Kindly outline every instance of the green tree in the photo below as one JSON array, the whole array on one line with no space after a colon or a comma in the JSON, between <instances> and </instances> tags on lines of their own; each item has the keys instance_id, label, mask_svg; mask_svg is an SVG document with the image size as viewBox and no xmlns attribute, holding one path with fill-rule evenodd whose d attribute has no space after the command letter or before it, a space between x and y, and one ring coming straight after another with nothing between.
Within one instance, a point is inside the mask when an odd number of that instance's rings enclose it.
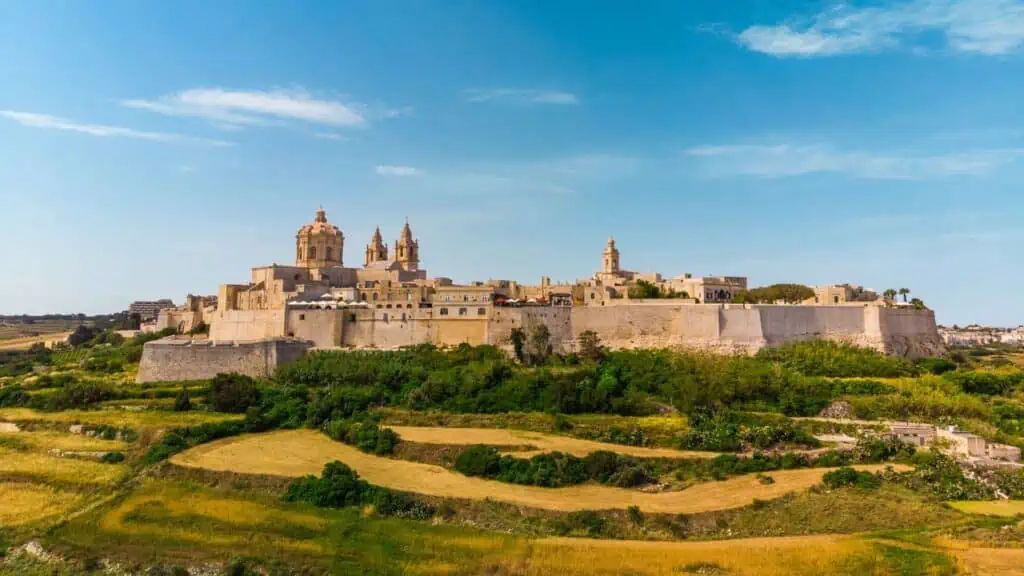
<instances>
[{"instance_id":1,"label":"green tree","mask_svg":"<svg viewBox=\"0 0 1024 576\"><path fill-rule=\"evenodd\" d=\"M525 362L524 347L526 340L525 332L520 328L513 328L510 334L510 340L513 346L516 359L521 363Z\"/></svg>"},{"instance_id":2,"label":"green tree","mask_svg":"<svg viewBox=\"0 0 1024 576\"><path fill-rule=\"evenodd\" d=\"M604 349L596 332L588 330L581 333L578 338L578 342L579 356L589 360L598 361L604 356Z\"/></svg>"},{"instance_id":3,"label":"green tree","mask_svg":"<svg viewBox=\"0 0 1024 576\"><path fill-rule=\"evenodd\" d=\"M916 310L922 310L926 308L924 301L918 298L914 298L910 300L911 306Z\"/></svg>"},{"instance_id":4,"label":"green tree","mask_svg":"<svg viewBox=\"0 0 1024 576\"><path fill-rule=\"evenodd\" d=\"M799 303L815 296L814 290L808 286L797 284L787 284L783 283L740 291L733 296L732 303L773 303L780 300L789 303Z\"/></svg>"},{"instance_id":5,"label":"green tree","mask_svg":"<svg viewBox=\"0 0 1024 576\"><path fill-rule=\"evenodd\" d=\"M538 323L531 327L528 341L529 349L529 359L531 364L541 364L551 355L553 348L549 338L551 338L550 331L547 325L542 323Z\"/></svg>"},{"instance_id":6,"label":"green tree","mask_svg":"<svg viewBox=\"0 0 1024 576\"><path fill-rule=\"evenodd\" d=\"M911 291L907 288L900 288L898 292L902 297L905 304L907 301L907 297L910 292Z\"/></svg>"},{"instance_id":7,"label":"green tree","mask_svg":"<svg viewBox=\"0 0 1024 576\"><path fill-rule=\"evenodd\" d=\"M883 294L884 299L888 302L893 302L897 295L897 290L889 288L884 291Z\"/></svg>"},{"instance_id":8,"label":"green tree","mask_svg":"<svg viewBox=\"0 0 1024 576\"><path fill-rule=\"evenodd\" d=\"M661 291L656 285L644 280L637 280L636 283L629 287L628 292L629 299L655 299L661 297Z\"/></svg>"},{"instance_id":9,"label":"green tree","mask_svg":"<svg viewBox=\"0 0 1024 576\"><path fill-rule=\"evenodd\" d=\"M233 373L229 374L217 374L211 383L211 388L209 394L209 404L216 412L237 413L244 413L249 407L257 404L259 400L259 391L255 382L252 378L241 374Z\"/></svg>"},{"instance_id":10,"label":"green tree","mask_svg":"<svg viewBox=\"0 0 1024 576\"><path fill-rule=\"evenodd\" d=\"M173 408L177 412L184 412L192 410L192 405L187 387L183 386L176 397Z\"/></svg>"}]
</instances>

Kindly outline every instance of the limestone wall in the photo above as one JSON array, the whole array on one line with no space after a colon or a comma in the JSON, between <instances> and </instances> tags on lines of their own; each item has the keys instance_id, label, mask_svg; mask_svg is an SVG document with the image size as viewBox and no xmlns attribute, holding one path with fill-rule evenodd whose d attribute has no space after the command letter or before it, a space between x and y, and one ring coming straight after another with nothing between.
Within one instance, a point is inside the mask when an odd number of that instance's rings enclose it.
<instances>
[{"instance_id":1,"label":"limestone wall","mask_svg":"<svg viewBox=\"0 0 1024 576\"><path fill-rule=\"evenodd\" d=\"M214 316L209 335L210 339L218 342L249 341L272 338L285 337L285 310L281 308L272 310L218 310Z\"/></svg>"},{"instance_id":2,"label":"limestone wall","mask_svg":"<svg viewBox=\"0 0 1024 576\"><path fill-rule=\"evenodd\" d=\"M194 340L172 337L145 343L137 377L138 383L209 379L220 373L236 372L254 377L262 377L272 375L277 366L293 361L301 357L309 347L308 343L296 340L279 339L236 343L217 343L206 340Z\"/></svg>"},{"instance_id":3,"label":"limestone wall","mask_svg":"<svg viewBox=\"0 0 1024 576\"><path fill-rule=\"evenodd\" d=\"M342 341L343 315L334 310L303 309L287 310L286 317L286 334L291 337L312 342L315 346L324 348L338 346Z\"/></svg>"}]
</instances>

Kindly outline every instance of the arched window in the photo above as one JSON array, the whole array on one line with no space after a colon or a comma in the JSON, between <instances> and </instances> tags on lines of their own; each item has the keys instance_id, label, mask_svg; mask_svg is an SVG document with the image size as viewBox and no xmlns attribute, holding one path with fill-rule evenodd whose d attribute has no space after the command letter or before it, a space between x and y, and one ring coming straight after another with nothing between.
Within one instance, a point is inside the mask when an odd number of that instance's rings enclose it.
<instances>
[{"instance_id":1,"label":"arched window","mask_svg":"<svg viewBox=\"0 0 1024 576\"><path fill-rule=\"evenodd\" d=\"M327 247L326 250L325 259L328 260L332 260L332 247Z\"/></svg>"},{"instance_id":2,"label":"arched window","mask_svg":"<svg viewBox=\"0 0 1024 576\"><path fill-rule=\"evenodd\" d=\"M308 259L315 259L316 257L316 250L315 246L310 246L308 249Z\"/></svg>"}]
</instances>

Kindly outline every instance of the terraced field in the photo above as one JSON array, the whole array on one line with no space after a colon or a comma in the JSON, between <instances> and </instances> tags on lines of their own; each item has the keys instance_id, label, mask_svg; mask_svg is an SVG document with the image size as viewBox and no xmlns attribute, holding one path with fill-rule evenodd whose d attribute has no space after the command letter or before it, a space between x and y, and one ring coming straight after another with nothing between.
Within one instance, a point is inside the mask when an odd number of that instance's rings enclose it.
<instances>
[{"instance_id":1,"label":"terraced field","mask_svg":"<svg viewBox=\"0 0 1024 576\"><path fill-rule=\"evenodd\" d=\"M320 473L324 464L337 459L351 467L368 482L397 490L441 497L485 499L550 510L568 511L624 509L634 505L647 512L684 514L713 511L750 505L755 499L766 500L809 488L819 482L828 469L791 470L771 473L774 483L765 485L753 476L744 476L725 481L699 484L678 492L652 493L595 485L585 485L562 488L545 488L515 485L465 476L437 466L372 456L311 430L293 430L230 438L199 446L173 457L171 462L180 466L241 473L294 477ZM881 470L885 466L858 466L864 470Z\"/></svg>"},{"instance_id":2,"label":"terraced field","mask_svg":"<svg viewBox=\"0 0 1024 576\"><path fill-rule=\"evenodd\" d=\"M1018 515L1024 515L1024 501L1018 500L1002 500L998 501L971 501L951 502L950 505L959 510L968 513L1008 517L1012 517Z\"/></svg>"},{"instance_id":3,"label":"terraced field","mask_svg":"<svg viewBox=\"0 0 1024 576\"><path fill-rule=\"evenodd\" d=\"M596 451L613 451L621 454L645 458L714 458L718 453L702 451L685 451L661 448L645 448L585 440L564 436L509 429L426 427L403 426L388 426L404 440L425 444L464 445L484 444L499 447L522 447L527 446L534 449L525 451L516 451L513 455L519 457L528 457L545 452L558 451L582 457Z\"/></svg>"}]
</instances>

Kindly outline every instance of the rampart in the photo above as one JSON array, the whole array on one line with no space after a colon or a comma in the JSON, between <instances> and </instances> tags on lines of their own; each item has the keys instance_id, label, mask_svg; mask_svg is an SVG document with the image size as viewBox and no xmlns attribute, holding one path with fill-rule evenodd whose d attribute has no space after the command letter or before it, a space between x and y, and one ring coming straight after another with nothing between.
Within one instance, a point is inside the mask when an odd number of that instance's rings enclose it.
<instances>
[{"instance_id":1,"label":"rampart","mask_svg":"<svg viewBox=\"0 0 1024 576\"><path fill-rule=\"evenodd\" d=\"M606 347L613 349L662 348L691 348L725 352L755 352L766 346L778 346L788 342L816 339L840 341L871 348L891 354L914 357L933 355L943 350L932 311L895 309L876 306L839 305L835 306L755 305L726 304L722 305L641 303L626 306L591 306L566 308L532 307L498 309L492 317L487 343L507 347L511 331L516 328L527 329L540 321L548 325L554 349L566 352L575 350L579 335L586 331L594 331Z\"/></svg>"},{"instance_id":2,"label":"rampart","mask_svg":"<svg viewBox=\"0 0 1024 576\"><path fill-rule=\"evenodd\" d=\"M295 339L272 339L248 342L212 342L208 340L195 340L170 337L145 343L136 381L140 383L164 381L179 381L209 379L220 373L236 372L254 377L260 377L272 375L277 366L299 359L311 346L308 342Z\"/></svg>"}]
</instances>

